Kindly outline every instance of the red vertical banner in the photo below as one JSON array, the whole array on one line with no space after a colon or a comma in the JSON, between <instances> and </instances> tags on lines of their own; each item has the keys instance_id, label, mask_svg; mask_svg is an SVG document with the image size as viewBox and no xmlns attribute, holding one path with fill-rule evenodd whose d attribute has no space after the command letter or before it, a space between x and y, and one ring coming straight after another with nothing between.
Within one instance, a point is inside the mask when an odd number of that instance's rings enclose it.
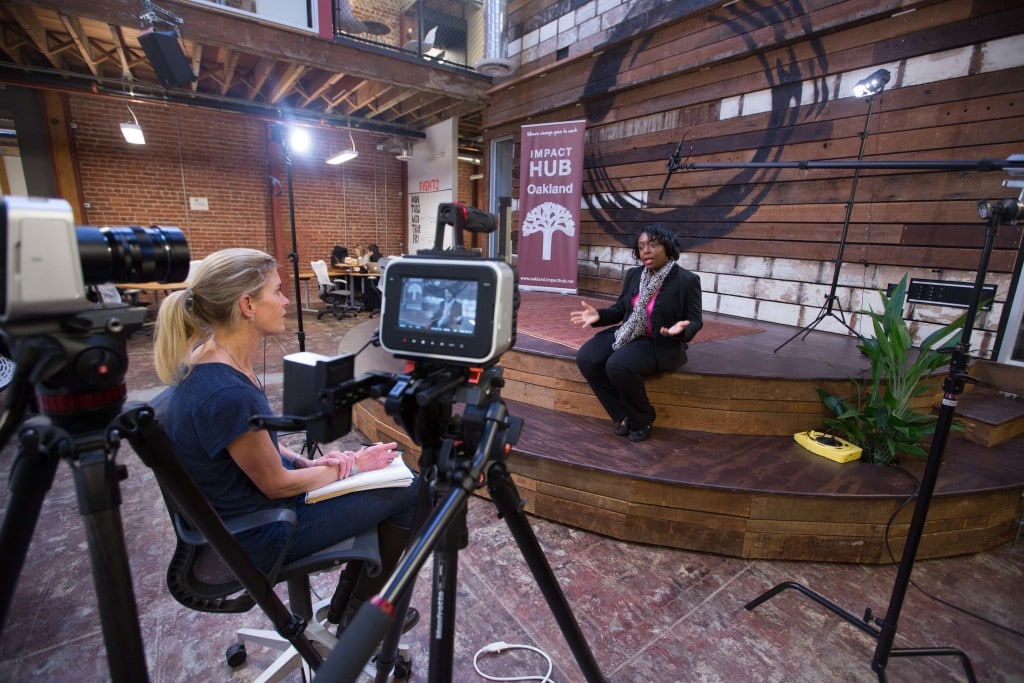
<instances>
[{"instance_id":1,"label":"red vertical banner","mask_svg":"<svg viewBox=\"0 0 1024 683\"><path fill-rule=\"evenodd\" d=\"M522 126L519 204L519 232L517 265L520 288L575 294L577 289L579 222L585 125L584 121L563 122Z\"/></svg>"}]
</instances>

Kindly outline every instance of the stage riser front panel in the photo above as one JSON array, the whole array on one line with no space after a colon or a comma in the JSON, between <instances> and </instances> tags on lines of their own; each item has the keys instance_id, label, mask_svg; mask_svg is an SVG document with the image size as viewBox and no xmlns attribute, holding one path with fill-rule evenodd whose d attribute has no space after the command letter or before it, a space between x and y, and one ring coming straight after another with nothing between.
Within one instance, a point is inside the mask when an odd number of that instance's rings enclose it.
<instances>
[{"instance_id":1,"label":"stage riser front panel","mask_svg":"<svg viewBox=\"0 0 1024 683\"><path fill-rule=\"evenodd\" d=\"M915 485L907 476L888 495L794 495L785 491L756 491L692 485L560 461L549 454L541 456L514 449L507 462L528 513L618 539L752 559L777 559L886 564L891 561L886 545L886 525L897 510L901 510L887 532L892 553L899 559L913 512L912 504L899 509ZM1024 484L997 490L934 496L917 557L924 558L948 556L981 551L1012 539L1024 507ZM354 426L371 440L395 440L405 446L407 463L417 467L420 450L386 413L380 403L367 400L354 406ZM866 474L878 475L875 466L850 462L838 471L854 474L860 466ZM576 459L588 453L587 443L576 443ZM565 443L551 443L551 452L564 452L569 448ZM524 430L538 429L535 420L526 424ZM693 438L686 432L679 431L677 439ZM700 439L731 437L701 434ZM559 413L551 412L550 419L557 422ZM558 430L547 424L545 433ZM622 439L623 450L632 446Z\"/></svg>"}]
</instances>

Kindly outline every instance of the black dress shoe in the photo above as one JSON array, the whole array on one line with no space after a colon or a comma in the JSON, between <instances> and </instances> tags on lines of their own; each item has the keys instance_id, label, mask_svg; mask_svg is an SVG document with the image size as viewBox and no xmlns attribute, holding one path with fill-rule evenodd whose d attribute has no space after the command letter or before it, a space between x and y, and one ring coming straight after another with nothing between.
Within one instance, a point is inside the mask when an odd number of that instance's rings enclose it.
<instances>
[{"instance_id":1,"label":"black dress shoe","mask_svg":"<svg viewBox=\"0 0 1024 683\"><path fill-rule=\"evenodd\" d=\"M652 426L648 424L648 426L640 429L628 431L628 437L631 442L638 442L643 441L649 438L651 434Z\"/></svg>"},{"instance_id":2,"label":"black dress shoe","mask_svg":"<svg viewBox=\"0 0 1024 683\"><path fill-rule=\"evenodd\" d=\"M629 423L628 418L624 418L616 427L614 430L614 434L618 436L625 436L629 434L631 430Z\"/></svg>"}]
</instances>

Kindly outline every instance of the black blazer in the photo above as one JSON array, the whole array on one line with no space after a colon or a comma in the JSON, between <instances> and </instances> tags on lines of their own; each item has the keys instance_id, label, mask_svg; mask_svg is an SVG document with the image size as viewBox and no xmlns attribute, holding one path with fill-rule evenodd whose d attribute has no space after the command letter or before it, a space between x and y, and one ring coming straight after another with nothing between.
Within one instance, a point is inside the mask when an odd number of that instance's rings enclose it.
<instances>
[{"instance_id":1,"label":"black blazer","mask_svg":"<svg viewBox=\"0 0 1024 683\"><path fill-rule=\"evenodd\" d=\"M688 344L702 327L702 293L699 276L677 265L669 273L655 299L652 317L653 337L657 362L659 371L673 370L685 364L687 359L686 351ZM592 326L599 327L623 322L632 311L632 299L638 295L643 265L629 270L624 278L622 291L614 304L610 307L598 310L599 320ZM689 320L690 324L681 335L673 337L660 334L659 329L663 326L668 327L681 320ZM613 329L605 332L613 334Z\"/></svg>"}]
</instances>

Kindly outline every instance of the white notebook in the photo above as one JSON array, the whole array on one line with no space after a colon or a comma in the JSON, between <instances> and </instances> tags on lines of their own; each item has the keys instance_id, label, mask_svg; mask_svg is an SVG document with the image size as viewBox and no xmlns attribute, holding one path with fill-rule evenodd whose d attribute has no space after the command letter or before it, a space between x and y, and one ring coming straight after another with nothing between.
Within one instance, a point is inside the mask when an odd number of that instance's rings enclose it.
<instances>
[{"instance_id":1,"label":"white notebook","mask_svg":"<svg viewBox=\"0 0 1024 683\"><path fill-rule=\"evenodd\" d=\"M307 504L317 502L356 491L384 488L395 488L408 486L412 483L414 476L401 457L397 457L390 465L382 469L364 472L342 479L307 493L305 501Z\"/></svg>"}]
</instances>

